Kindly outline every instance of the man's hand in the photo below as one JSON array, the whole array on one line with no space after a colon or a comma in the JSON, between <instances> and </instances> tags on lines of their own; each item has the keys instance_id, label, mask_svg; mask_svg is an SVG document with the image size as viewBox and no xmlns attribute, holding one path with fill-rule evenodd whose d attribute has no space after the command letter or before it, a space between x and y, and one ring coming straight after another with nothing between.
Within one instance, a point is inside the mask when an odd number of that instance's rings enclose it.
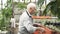
<instances>
[{"instance_id":1,"label":"man's hand","mask_svg":"<svg viewBox=\"0 0 60 34\"><path fill-rule=\"evenodd\" d=\"M42 32L45 32L45 29L40 27L37 27L37 31L38 30Z\"/></svg>"}]
</instances>

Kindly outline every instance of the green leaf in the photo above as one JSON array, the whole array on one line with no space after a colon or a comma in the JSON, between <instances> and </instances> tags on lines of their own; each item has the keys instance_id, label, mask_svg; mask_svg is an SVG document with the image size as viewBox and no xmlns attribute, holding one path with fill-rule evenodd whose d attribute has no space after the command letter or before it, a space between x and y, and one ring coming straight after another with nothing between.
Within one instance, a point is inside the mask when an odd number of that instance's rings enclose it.
<instances>
[{"instance_id":1,"label":"green leaf","mask_svg":"<svg viewBox=\"0 0 60 34\"><path fill-rule=\"evenodd\" d=\"M41 7L45 0L38 0L38 3L37 4L41 6L39 7Z\"/></svg>"},{"instance_id":2,"label":"green leaf","mask_svg":"<svg viewBox=\"0 0 60 34\"><path fill-rule=\"evenodd\" d=\"M53 12L51 13L55 15L57 14L57 5L56 1L51 1L46 7L44 11L43 10L43 15L48 13L49 11Z\"/></svg>"}]
</instances>

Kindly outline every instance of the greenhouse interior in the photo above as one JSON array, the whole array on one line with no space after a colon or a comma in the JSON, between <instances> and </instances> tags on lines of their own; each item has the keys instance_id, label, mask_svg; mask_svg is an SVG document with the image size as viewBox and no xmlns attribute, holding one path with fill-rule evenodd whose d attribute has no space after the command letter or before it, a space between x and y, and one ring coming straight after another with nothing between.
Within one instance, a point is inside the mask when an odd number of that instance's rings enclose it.
<instances>
[{"instance_id":1,"label":"greenhouse interior","mask_svg":"<svg viewBox=\"0 0 60 34\"><path fill-rule=\"evenodd\" d=\"M33 14L32 18L34 23L38 23L38 26L37 25L35 25L36 27L40 27L40 25L39 24L41 24L41 27L45 29L45 32L41 32L41 31L38 32L38 31L35 31L33 34L60 34L60 0L0 0L0 34L18 34L18 30L19 30L19 19L21 14L22 15L24 11L26 11L27 8L27 6L29 3L33 3L36 4L36 12ZM27 17L26 18L27 18ZM41 32L41 33L40 32Z\"/></svg>"}]
</instances>

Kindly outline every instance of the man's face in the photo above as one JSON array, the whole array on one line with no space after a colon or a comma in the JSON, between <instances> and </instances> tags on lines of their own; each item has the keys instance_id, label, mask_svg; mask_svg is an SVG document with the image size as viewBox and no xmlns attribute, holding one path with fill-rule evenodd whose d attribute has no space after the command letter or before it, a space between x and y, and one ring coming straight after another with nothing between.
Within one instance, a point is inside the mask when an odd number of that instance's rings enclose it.
<instances>
[{"instance_id":1,"label":"man's face","mask_svg":"<svg viewBox=\"0 0 60 34\"><path fill-rule=\"evenodd\" d=\"M31 7L30 9L30 13L33 14L35 13L36 9L35 7Z\"/></svg>"}]
</instances>

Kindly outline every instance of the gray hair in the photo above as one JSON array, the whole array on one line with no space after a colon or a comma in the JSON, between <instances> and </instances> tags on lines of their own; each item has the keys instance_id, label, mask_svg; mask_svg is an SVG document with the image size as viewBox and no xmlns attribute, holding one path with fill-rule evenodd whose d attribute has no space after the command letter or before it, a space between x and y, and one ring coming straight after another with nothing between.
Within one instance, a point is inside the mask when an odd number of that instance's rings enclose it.
<instances>
[{"instance_id":1,"label":"gray hair","mask_svg":"<svg viewBox=\"0 0 60 34\"><path fill-rule=\"evenodd\" d=\"M27 9L31 9L29 8L34 7L36 8L36 4L32 3L30 3L27 5Z\"/></svg>"}]
</instances>

